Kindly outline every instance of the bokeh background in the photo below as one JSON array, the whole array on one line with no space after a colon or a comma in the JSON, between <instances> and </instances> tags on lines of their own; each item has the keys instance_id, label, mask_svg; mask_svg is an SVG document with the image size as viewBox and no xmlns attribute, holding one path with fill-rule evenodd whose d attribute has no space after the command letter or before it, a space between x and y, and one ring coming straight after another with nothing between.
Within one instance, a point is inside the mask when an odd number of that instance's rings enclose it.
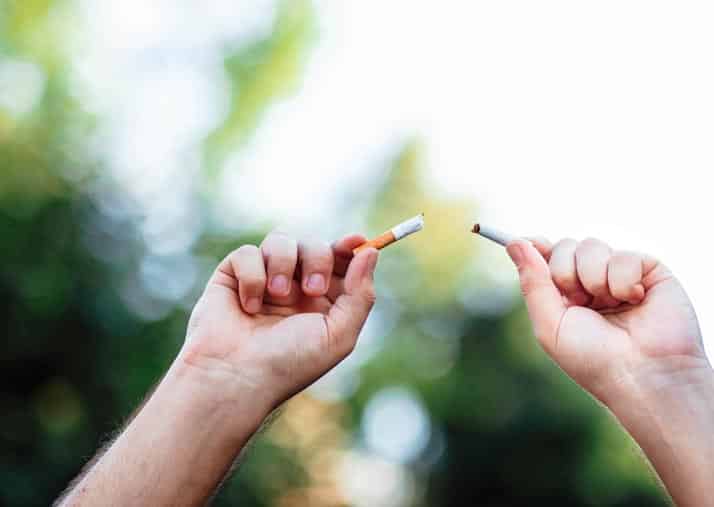
<instances>
[{"instance_id":1,"label":"bokeh background","mask_svg":"<svg viewBox=\"0 0 714 507\"><path fill-rule=\"evenodd\" d=\"M183 341L188 314L216 261L240 243L257 242L275 224L327 240L355 230L373 234L419 212L426 212L428 230L384 252L379 267L379 302L352 357L285 407L282 416L256 439L240 470L217 497L215 505L384 507L492 505L667 506L668 502L637 448L606 412L569 380L535 345L512 270L502 250L466 233L475 218L518 234L606 238L617 246L647 250L662 257L685 282L698 309L706 336L713 314L707 296L713 243L707 227L713 210L706 180L714 164L713 11L706 2L456 2L260 0L123 0L0 0L0 506L49 505L100 444L113 433L167 368Z\"/></svg>"}]
</instances>

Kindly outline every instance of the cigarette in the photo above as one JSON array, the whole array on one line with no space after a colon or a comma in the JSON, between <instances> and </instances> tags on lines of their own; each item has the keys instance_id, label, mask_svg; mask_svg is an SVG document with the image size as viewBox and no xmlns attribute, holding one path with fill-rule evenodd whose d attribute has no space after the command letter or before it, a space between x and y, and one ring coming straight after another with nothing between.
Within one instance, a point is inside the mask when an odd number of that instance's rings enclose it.
<instances>
[{"instance_id":1,"label":"cigarette","mask_svg":"<svg viewBox=\"0 0 714 507\"><path fill-rule=\"evenodd\" d=\"M424 226L424 215L423 213L402 223L385 232L377 237L368 241L362 245L353 250L353 254L356 255L363 250L371 247L380 250L410 235L422 230Z\"/></svg>"},{"instance_id":2,"label":"cigarette","mask_svg":"<svg viewBox=\"0 0 714 507\"><path fill-rule=\"evenodd\" d=\"M499 244L505 247L506 246L517 238L508 234L493 228L476 223L472 230L473 233L478 234Z\"/></svg>"}]
</instances>

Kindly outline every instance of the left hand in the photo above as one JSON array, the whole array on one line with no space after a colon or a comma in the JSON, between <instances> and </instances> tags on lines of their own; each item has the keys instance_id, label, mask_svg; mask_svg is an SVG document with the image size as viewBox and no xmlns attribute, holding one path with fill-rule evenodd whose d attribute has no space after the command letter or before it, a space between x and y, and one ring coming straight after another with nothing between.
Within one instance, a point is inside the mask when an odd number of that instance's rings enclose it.
<instances>
[{"instance_id":1,"label":"left hand","mask_svg":"<svg viewBox=\"0 0 714 507\"><path fill-rule=\"evenodd\" d=\"M230 397L233 391L236 398L247 389L266 404L268 411L317 380L351 352L375 301L373 277L379 254L375 249L366 249L353 258L353 249L367 241L360 235L346 236L332 245L314 241L299 241L283 233L273 232L265 238L260 247L244 245L226 257L213 274L189 321L186 346L181 358L186 364L197 366L222 380L221 389Z\"/></svg>"}]
</instances>

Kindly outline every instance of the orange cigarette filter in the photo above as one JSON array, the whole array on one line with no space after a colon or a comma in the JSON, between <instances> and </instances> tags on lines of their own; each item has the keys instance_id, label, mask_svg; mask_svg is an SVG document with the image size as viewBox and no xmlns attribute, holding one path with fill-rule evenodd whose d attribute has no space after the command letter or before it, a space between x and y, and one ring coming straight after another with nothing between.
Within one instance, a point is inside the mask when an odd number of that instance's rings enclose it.
<instances>
[{"instance_id":1,"label":"orange cigarette filter","mask_svg":"<svg viewBox=\"0 0 714 507\"><path fill-rule=\"evenodd\" d=\"M370 247L380 250L410 235L422 230L424 226L424 215L423 213L398 225L380 235L375 238L368 241L353 250L353 254L356 255L361 251Z\"/></svg>"}]
</instances>

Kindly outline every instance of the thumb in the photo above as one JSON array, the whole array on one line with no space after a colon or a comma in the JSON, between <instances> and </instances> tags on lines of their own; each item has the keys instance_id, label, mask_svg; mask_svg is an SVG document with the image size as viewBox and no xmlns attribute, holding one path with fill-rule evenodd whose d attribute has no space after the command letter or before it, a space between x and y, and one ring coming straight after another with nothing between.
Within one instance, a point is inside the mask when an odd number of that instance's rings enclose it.
<instances>
[{"instance_id":1,"label":"thumb","mask_svg":"<svg viewBox=\"0 0 714 507\"><path fill-rule=\"evenodd\" d=\"M530 242L525 240L517 240L507 245L507 252L518 269L521 288L534 329L536 336L548 353L554 349L559 326L566 309L562 296L553 282L549 268L542 256Z\"/></svg>"},{"instance_id":2,"label":"thumb","mask_svg":"<svg viewBox=\"0 0 714 507\"><path fill-rule=\"evenodd\" d=\"M374 286L374 273L379 256L377 250L372 247L359 253L351 260L345 278L344 293L338 297L326 317L327 329L330 347L339 355L343 357L350 353L356 344L358 336L374 304L376 297Z\"/></svg>"}]
</instances>

